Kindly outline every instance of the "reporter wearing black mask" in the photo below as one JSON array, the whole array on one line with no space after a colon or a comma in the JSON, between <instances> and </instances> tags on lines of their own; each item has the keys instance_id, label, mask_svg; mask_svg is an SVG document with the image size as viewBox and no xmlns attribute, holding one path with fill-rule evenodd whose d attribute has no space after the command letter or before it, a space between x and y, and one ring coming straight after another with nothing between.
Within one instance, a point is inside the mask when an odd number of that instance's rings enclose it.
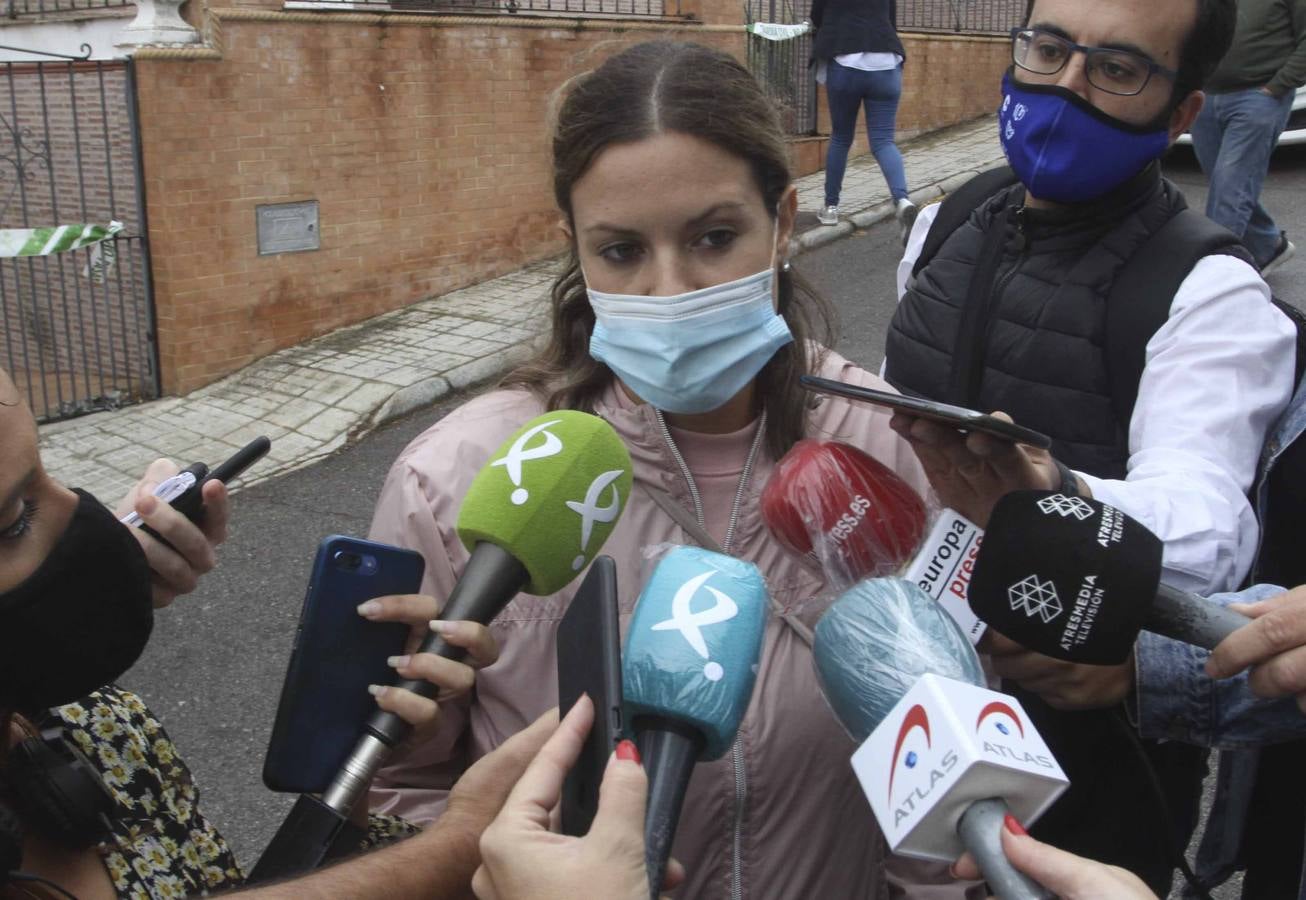
<instances>
[{"instance_id":1,"label":"reporter wearing black mask","mask_svg":"<svg viewBox=\"0 0 1306 900\"><path fill-rule=\"evenodd\" d=\"M167 544L127 526L89 494L60 485L41 468L35 423L8 374L0 370L0 738L0 896L150 897L177 897L241 886L244 875L219 831L200 811L198 789L167 733L139 697L111 684L137 660L152 633L154 611L191 589L216 562L215 549L225 540L229 510L226 488L216 481L204 485L205 514L199 527L150 495L154 485L177 469L165 460L154 463L117 514L134 507ZM448 816L420 835L305 878L250 892L267 897L465 896L480 858L476 842L526 765L554 728L556 717L545 717L467 772L451 796ZM382 619L408 622L418 634L439 611L433 597L382 598ZM471 680L456 665L416 655L401 675L431 679L444 693ZM439 712L436 703L390 688L377 701L420 727L433 723ZM484 627L459 622L454 641L467 647L474 666L492 662L498 652ZM369 846L418 831L400 819L371 817Z\"/></svg>"}]
</instances>

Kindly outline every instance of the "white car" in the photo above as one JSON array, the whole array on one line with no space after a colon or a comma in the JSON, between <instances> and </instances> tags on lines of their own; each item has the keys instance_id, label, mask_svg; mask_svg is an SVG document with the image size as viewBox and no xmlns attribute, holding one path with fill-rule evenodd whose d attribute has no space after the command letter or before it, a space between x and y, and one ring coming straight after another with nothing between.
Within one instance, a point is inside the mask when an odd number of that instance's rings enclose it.
<instances>
[{"instance_id":1,"label":"white car","mask_svg":"<svg viewBox=\"0 0 1306 900\"><path fill-rule=\"evenodd\" d=\"M1294 100L1287 125L1280 138L1279 146L1286 146L1306 144L1306 87L1297 91ZM1185 133L1178 138L1177 143L1184 145L1191 145L1191 134Z\"/></svg>"}]
</instances>

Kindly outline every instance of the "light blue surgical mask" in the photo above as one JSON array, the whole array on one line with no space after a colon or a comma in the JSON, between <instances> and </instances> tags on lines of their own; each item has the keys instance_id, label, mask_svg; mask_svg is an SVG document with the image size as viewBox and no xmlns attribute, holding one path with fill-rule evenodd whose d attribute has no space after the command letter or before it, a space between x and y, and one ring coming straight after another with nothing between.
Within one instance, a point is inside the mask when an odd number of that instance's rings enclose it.
<instances>
[{"instance_id":1,"label":"light blue surgical mask","mask_svg":"<svg viewBox=\"0 0 1306 900\"><path fill-rule=\"evenodd\" d=\"M697 414L720 408L755 377L777 350L794 340L786 322L774 309L774 266L740 279L675 296L647 296L612 294L586 289L597 320L589 347L591 357L606 364L639 397L666 413Z\"/></svg>"}]
</instances>

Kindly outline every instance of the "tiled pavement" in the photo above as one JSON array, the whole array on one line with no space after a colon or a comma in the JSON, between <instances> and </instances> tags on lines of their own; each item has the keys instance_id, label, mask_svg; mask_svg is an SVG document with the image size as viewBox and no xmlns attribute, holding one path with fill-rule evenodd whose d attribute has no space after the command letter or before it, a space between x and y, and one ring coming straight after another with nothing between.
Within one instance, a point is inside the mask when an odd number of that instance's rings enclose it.
<instances>
[{"instance_id":1,"label":"tiled pavement","mask_svg":"<svg viewBox=\"0 0 1306 900\"><path fill-rule=\"evenodd\" d=\"M155 457L167 456L182 465L199 460L212 466L261 433L273 438L269 458L252 469L246 485L301 467L335 451L378 424L436 400L450 392L496 376L527 357L546 324L546 300L556 262L545 260L488 282L424 301L271 355L222 380L182 398L171 398L41 426L41 450L46 468L61 481L88 489L106 502L116 503ZM914 200L925 203L1002 160L992 117L901 143ZM823 172L799 179L798 252L839 238L893 215L890 196L871 155L849 161L840 202L847 217L836 226L820 226L814 217L823 202Z\"/></svg>"}]
</instances>

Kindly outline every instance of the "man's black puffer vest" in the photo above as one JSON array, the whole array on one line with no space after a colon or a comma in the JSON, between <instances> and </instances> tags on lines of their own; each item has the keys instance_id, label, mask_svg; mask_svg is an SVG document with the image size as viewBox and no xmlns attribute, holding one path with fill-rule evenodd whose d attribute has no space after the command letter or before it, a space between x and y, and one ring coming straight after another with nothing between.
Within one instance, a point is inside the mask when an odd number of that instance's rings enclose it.
<instances>
[{"instance_id":1,"label":"man's black puffer vest","mask_svg":"<svg viewBox=\"0 0 1306 900\"><path fill-rule=\"evenodd\" d=\"M1128 422L1120 422L1112 401L1105 343L1107 303L1113 282L1124 264L1159 228L1186 206L1181 193L1152 166L1101 201L1067 210L1023 209L1024 187L1017 185L994 196L953 233L906 291L888 330L886 380L903 392L985 411L1004 410L1018 423L1044 432L1053 439L1052 454L1071 468L1106 478L1123 478L1128 457ZM953 366L965 365L966 351L959 343L964 308L976 298L971 283L980 264L987 233L1004 207L1009 207L1001 261L989 286L978 297L988 303L987 328L978 329L979 378L957 380Z\"/></svg>"}]
</instances>

